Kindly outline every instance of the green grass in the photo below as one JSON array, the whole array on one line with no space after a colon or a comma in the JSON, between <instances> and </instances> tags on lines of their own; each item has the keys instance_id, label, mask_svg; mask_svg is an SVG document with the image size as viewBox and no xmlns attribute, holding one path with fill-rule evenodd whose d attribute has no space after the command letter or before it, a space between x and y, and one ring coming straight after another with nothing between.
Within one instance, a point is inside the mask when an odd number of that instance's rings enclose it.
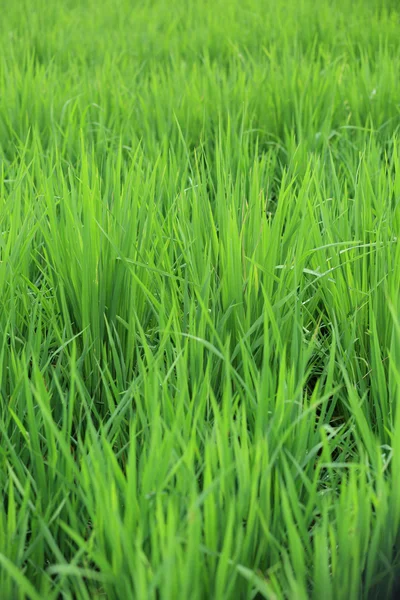
<instances>
[{"instance_id":1,"label":"green grass","mask_svg":"<svg viewBox=\"0 0 400 600\"><path fill-rule=\"evenodd\" d=\"M0 22L0 422L0 600L184 599L197 600L323 600L390 599L400 574L400 16L397 0L300 0L145 0L137 3L126 0L23 0L3 6Z\"/></svg>"}]
</instances>

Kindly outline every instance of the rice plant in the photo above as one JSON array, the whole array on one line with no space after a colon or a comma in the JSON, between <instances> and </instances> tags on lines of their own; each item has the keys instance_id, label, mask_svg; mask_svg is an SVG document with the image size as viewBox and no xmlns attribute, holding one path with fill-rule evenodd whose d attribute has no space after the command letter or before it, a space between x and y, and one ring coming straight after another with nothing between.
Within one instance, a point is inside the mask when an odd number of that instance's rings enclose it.
<instances>
[{"instance_id":1,"label":"rice plant","mask_svg":"<svg viewBox=\"0 0 400 600\"><path fill-rule=\"evenodd\" d=\"M184 599L243 600L366 600L395 598L400 575L400 8L394 0L223 0L190 2L179 0L64 0L25 0L4 5L0 22L0 388L0 600Z\"/></svg>"}]
</instances>

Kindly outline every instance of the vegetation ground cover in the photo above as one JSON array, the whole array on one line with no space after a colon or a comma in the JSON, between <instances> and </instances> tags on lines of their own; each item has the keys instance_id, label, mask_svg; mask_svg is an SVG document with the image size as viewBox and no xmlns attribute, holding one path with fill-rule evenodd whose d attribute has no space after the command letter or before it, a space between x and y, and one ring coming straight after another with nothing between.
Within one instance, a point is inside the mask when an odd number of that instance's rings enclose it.
<instances>
[{"instance_id":1,"label":"vegetation ground cover","mask_svg":"<svg viewBox=\"0 0 400 600\"><path fill-rule=\"evenodd\" d=\"M400 228L400 13L397 1L295 0L136 1L120 0L23 0L2 6L0 25L0 446L0 595L2 599L243 599L339 600L390 598L395 592L400 559L400 250L398 239Z\"/></svg>"}]
</instances>

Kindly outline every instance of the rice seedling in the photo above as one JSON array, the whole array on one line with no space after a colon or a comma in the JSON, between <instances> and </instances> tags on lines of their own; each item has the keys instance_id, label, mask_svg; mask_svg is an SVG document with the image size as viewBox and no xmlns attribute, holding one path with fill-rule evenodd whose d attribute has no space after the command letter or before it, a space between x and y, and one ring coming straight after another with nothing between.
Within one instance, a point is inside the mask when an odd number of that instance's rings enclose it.
<instances>
[{"instance_id":1,"label":"rice seedling","mask_svg":"<svg viewBox=\"0 0 400 600\"><path fill-rule=\"evenodd\" d=\"M399 8L394 1L263 0L186 2L157 0L103 2L23 0L5 8L0 23L0 467L0 597L5 600L174 599L378 599L395 597L400 563L400 277Z\"/></svg>"}]
</instances>

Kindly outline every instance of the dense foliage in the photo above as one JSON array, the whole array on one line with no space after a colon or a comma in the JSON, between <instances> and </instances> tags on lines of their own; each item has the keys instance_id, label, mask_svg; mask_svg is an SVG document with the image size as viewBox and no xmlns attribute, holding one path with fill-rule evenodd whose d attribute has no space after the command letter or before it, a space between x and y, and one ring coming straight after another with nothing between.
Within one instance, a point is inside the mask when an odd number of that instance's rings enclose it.
<instances>
[{"instance_id":1,"label":"dense foliage","mask_svg":"<svg viewBox=\"0 0 400 600\"><path fill-rule=\"evenodd\" d=\"M145 0L141 2L122 0L23 0L3 6L0 22L0 426L0 595L2 600L183 599L355 600L391 597L400 563L400 135L400 10L396 1L296 0Z\"/></svg>"}]
</instances>

